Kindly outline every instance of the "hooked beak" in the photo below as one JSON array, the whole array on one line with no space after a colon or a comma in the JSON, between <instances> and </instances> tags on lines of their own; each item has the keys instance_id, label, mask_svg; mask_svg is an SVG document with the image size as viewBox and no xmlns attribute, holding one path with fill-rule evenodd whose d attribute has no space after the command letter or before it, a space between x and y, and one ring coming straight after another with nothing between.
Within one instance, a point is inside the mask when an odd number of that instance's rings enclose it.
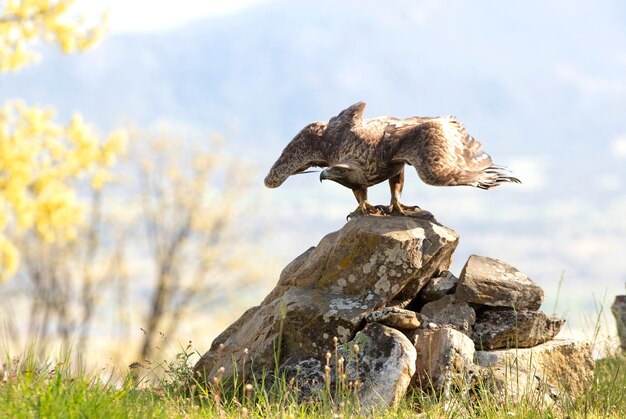
<instances>
[{"instance_id":1,"label":"hooked beak","mask_svg":"<svg viewBox=\"0 0 626 419\"><path fill-rule=\"evenodd\" d=\"M327 175L326 170L323 170L320 174L319 180L320 178L320 183L324 180L328 179Z\"/></svg>"}]
</instances>

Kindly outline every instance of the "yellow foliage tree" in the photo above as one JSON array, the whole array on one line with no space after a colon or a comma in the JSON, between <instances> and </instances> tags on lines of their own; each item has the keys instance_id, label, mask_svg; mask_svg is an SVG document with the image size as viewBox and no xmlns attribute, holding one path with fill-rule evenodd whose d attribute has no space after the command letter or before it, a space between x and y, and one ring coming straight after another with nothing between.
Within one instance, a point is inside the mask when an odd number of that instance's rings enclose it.
<instances>
[{"instance_id":1,"label":"yellow foliage tree","mask_svg":"<svg viewBox=\"0 0 626 419\"><path fill-rule=\"evenodd\" d=\"M0 2L0 71L15 71L34 61L37 56L32 50L33 44L38 40L59 45L63 52L68 53L84 50L95 44L104 34L105 19L93 26L84 24L82 18L73 11L74 0L8 0Z\"/></svg>"},{"instance_id":2,"label":"yellow foliage tree","mask_svg":"<svg viewBox=\"0 0 626 419\"><path fill-rule=\"evenodd\" d=\"M123 148L124 134L120 130L102 140L78 113L65 125L54 122L54 110L30 107L19 101L9 101L0 108L0 281L17 271L19 253L6 232L19 233L33 228L44 241L71 240L76 234L76 227L81 219L82 208L77 198L75 180L89 177L93 188L100 188L107 179L107 171ZM75 0L8 0L0 2L0 72L15 71L32 62L37 56L31 49L37 40L59 45L63 52L68 53L85 50L98 41L104 32L104 20L93 26L83 25L83 19L72 10Z\"/></svg>"},{"instance_id":3,"label":"yellow foliage tree","mask_svg":"<svg viewBox=\"0 0 626 419\"><path fill-rule=\"evenodd\" d=\"M107 179L107 168L114 164L116 156L124 150L125 136L123 131L114 132L102 141L92 128L77 113L67 125L56 124L53 111L26 106L18 100L4 105L0 110L0 280L14 273L18 265L18 252L9 239L3 233L8 225L14 226L16 232L34 228L42 239L49 242L57 240L72 240L76 234L76 226L81 221L82 211L73 182L78 179L90 178L90 186L98 190Z\"/></svg>"}]
</instances>

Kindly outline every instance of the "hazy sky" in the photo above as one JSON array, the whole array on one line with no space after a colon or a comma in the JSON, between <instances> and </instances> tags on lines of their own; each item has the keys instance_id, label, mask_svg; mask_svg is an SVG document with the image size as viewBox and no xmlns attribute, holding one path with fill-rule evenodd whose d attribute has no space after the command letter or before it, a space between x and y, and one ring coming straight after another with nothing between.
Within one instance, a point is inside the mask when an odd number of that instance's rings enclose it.
<instances>
[{"instance_id":1,"label":"hazy sky","mask_svg":"<svg viewBox=\"0 0 626 419\"><path fill-rule=\"evenodd\" d=\"M78 2L88 15L109 8L109 19L111 32L115 33L126 32L137 32L156 31L171 28L201 18L209 16L221 16L237 12L254 5L271 1L271 0L152 0L85 0L84 3Z\"/></svg>"},{"instance_id":2,"label":"hazy sky","mask_svg":"<svg viewBox=\"0 0 626 419\"><path fill-rule=\"evenodd\" d=\"M626 144L626 3L622 0L495 1L429 0L362 1L278 0L78 0L77 5L91 19L108 7L111 35L134 31L134 35L106 37L101 46L86 54L60 57L54 49L40 65L0 78L0 94L24 98L28 103L53 105L65 116L78 109L102 130L128 120L149 127L171 127L192 132L219 132L231 140L243 158L259 162L258 192L265 201L259 220L272 217L271 233L264 237L265 245L286 262L341 225L356 203L351 193L338 184L319 184L314 177L294 176L277 190L264 190L262 177L288 140L307 122L326 119L356 100L368 100L367 118L387 113L396 116L457 114L498 163L509 166L524 185L507 185L487 193L469 188L429 188L419 182L414 170L408 170L403 202L425 207L462 236L453 270L456 275L471 253L501 258L539 282L545 289L550 310L560 294L559 313L570 310L568 328L600 303L611 304L614 294L623 294L626 277ZM389 202L387 185L370 189L373 203ZM228 18L200 23L187 30L182 26L197 20L224 16ZM272 287L277 274L267 273L266 287ZM180 26L180 30L156 36L148 32L169 30ZM560 290L559 276L567 278Z\"/></svg>"}]
</instances>

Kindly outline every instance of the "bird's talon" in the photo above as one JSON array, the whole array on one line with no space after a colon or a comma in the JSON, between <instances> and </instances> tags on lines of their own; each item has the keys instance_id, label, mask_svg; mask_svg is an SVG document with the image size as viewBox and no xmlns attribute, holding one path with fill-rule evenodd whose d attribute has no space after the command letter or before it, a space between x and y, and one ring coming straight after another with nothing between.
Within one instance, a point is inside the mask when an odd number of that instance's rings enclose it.
<instances>
[{"instance_id":1,"label":"bird's talon","mask_svg":"<svg viewBox=\"0 0 626 419\"><path fill-rule=\"evenodd\" d=\"M402 216L406 216L405 212L403 210L402 206L391 205L389 208L389 215Z\"/></svg>"},{"instance_id":2,"label":"bird's talon","mask_svg":"<svg viewBox=\"0 0 626 419\"><path fill-rule=\"evenodd\" d=\"M404 216L408 216L406 212L414 212L421 211L421 208L417 206L408 206L400 203L396 203L390 205L387 210L388 215Z\"/></svg>"},{"instance_id":3,"label":"bird's talon","mask_svg":"<svg viewBox=\"0 0 626 419\"><path fill-rule=\"evenodd\" d=\"M366 203L362 206L359 206L352 212L346 216L346 220L348 221L353 218L361 216L382 216L387 215L388 209L384 206L379 205L375 206L368 203Z\"/></svg>"}]
</instances>

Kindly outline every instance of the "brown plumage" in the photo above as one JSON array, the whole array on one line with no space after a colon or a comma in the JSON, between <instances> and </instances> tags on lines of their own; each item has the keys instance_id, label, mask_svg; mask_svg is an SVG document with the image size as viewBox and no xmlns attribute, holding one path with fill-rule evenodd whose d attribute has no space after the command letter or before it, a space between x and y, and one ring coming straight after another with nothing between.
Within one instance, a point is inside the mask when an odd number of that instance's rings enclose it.
<instances>
[{"instance_id":1,"label":"brown plumage","mask_svg":"<svg viewBox=\"0 0 626 419\"><path fill-rule=\"evenodd\" d=\"M366 104L359 102L347 108L327 122L315 122L305 127L286 147L265 178L265 185L270 188L278 187L291 175L301 173L311 167L328 167L320 173L320 181L326 179L334 181L352 189L359 204L357 210L366 214L379 213L380 209L367 203L367 188L386 180L390 181L391 197L390 212L401 214L406 207L399 202L403 186L405 163L415 167L420 178L427 184L441 186L467 185L489 190L504 182L521 183L518 179L508 175L504 167L493 165L491 157L483 151L481 144L468 134L460 121L453 117L414 117L403 119L383 116L363 121L363 114Z\"/></svg>"}]
</instances>

